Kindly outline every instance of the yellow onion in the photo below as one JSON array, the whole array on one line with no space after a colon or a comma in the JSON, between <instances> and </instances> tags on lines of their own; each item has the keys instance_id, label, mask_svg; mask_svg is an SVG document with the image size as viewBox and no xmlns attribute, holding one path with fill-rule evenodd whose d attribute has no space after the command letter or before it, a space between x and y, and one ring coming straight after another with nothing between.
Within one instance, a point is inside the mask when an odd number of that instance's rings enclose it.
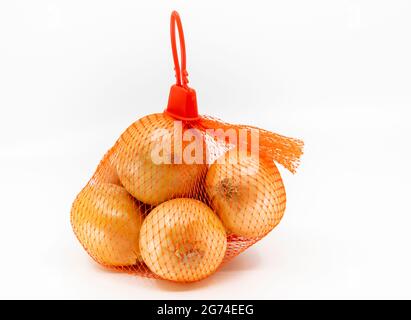
<instances>
[{"instance_id":1,"label":"yellow onion","mask_svg":"<svg viewBox=\"0 0 411 320\"><path fill-rule=\"evenodd\" d=\"M280 221L284 213L286 200L285 191L279 171L273 162L259 161L257 156L247 156L241 153L231 151L224 155L224 163L215 162L211 166L208 171L206 178L206 188L212 207L219 216L227 230L231 233L241 236L251 238L262 237L274 228Z\"/></svg>"},{"instance_id":2,"label":"yellow onion","mask_svg":"<svg viewBox=\"0 0 411 320\"><path fill-rule=\"evenodd\" d=\"M166 201L155 208L146 218L141 229L140 242L141 253L144 261L152 272L164 279L181 282L190 282L202 279L212 274L219 266L224 258L227 242L225 229L218 218L208 206L198 200L183 198Z\"/></svg>"},{"instance_id":3,"label":"yellow onion","mask_svg":"<svg viewBox=\"0 0 411 320\"><path fill-rule=\"evenodd\" d=\"M73 204L71 212L71 223L77 238L89 254L98 262L104 265L111 266L124 266L133 265L142 260L139 247L139 236L143 218L142 213L139 206L130 194L122 187L114 184L106 183L87 185L80 193Z\"/></svg>"},{"instance_id":4,"label":"yellow onion","mask_svg":"<svg viewBox=\"0 0 411 320\"><path fill-rule=\"evenodd\" d=\"M178 197L194 197L199 184L203 180L207 168L204 160L205 154L200 132L189 141L181 141L188 128L186 124L179 122L182 127L181 137L174 131L176 120L164 114L154 114L145 117L135 122L123 133L118 142L118 151L116 163L118 175L123 186L138 200L151 205L156 205L167 200ZM198 150L198 161L187 160L184 156L184 151L188 145ZM170 146L169 150L162 146Z\"/></svg>"}]
</instances>

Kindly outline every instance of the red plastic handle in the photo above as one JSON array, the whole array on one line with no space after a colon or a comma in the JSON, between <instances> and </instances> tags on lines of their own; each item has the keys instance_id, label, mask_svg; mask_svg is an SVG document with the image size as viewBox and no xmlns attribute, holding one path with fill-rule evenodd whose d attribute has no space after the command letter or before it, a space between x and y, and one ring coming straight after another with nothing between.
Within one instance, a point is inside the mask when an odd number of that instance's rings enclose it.
<instances>
[{"instance_id":1,"label":"red plastic handle","mask_svg":"<svg viewBox=\"0 0 411 320\"><path fill-rule=\"evenodd\" d=\"M187 78L188 74L186 70L186 56L185 45L184 34L180 17L177 11L173 11L171 15L170 24L170 30L172 50L176 76L176 84L180 86L187 87L188 80ZM181 70L180 67L178 55L176 43L176 39L175 28L177 24L179 36L180 47L181 65Z\"/></svg>"},{"instance_id":2,"label":"red plastic handle","mask_svg":"<svg viewBox=\"0 0 411 320\"><path fill-rule=\"evenodd\" d=\"M168 104L165 113L177 119L186 121L197 120L199 119L197 104L196 93L194 89L188 87L188 74L186 68L186 56L184 35L181 20L179 14L174 10L171 15L170 26L171 44L175 70L176 84L171 87L169 97ZM175 28L177 26L179 35L180 49L180 55L181 65L178 57Z\"/></svg>"}]
</instances>

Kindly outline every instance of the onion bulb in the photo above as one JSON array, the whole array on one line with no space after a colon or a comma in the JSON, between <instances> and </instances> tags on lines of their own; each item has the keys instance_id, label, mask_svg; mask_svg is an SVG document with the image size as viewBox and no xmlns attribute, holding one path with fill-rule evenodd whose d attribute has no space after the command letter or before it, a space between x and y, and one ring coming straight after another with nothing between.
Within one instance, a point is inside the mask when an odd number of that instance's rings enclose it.
<instances>
[{"instance_id":1,"label":"onion bulb","mask_svg":"<svg viewBox=\"0 0 411 320\"><path fill-rule=\"evenodd\" d=\"M80 193L73 204L71 212L71 223L77 238L89 254L99 263L109 266L124 266L133 265L142 260L139 248L139 234L143 219L142 213L137 203L128 192L122 187L114 184L102 183L101 184L87 185Z\"/></svg>"},{"instance_id":2,"label":"onion bulb","mask_svg":"<svg viewBox=\"0 0 411 320\"><path fill-rule=\"evenodd\" d=\"M279 171L273 162L261 161L255 156L246 156L237 152L230 151L225 154L223 163L217 161L210 166L206 178L206 188L212 207L219 216L228 232L241 236L249 238L253 238L262 237L270 231L278 224L282 217L285 209L285 191Z\"/></svg>"},{"instance_id":3,"label":"onion bulb","mask_svg":"<svg viewBox=\"0 0 411 320\"><path fill-rule=\"evenodd\" d=\"M173 198L182 197L194 197L200 181L204 178L207 167L203 160L205 156L203 138L199 132L193 135L187 134L187 142L182 139L188 130L187 125L164 114L154 114L145 117L135 122L124 132L119 141L117 163L117 170L121 183L134 197L142 202L152 205L156 205ZM181 131L174 129L180 124Z\"/></svg>"},{"instance_id":4,"label":"onion bulb","mask_svg":"<svg viewBox=\"0 0 411 320\"><path fill-rule=\"evenodd\" d=\"M181 282L190 282L202 279L212 274L221 263L225 255L227 243L225 230L221 222L212 210L207 205L197 200L184 198L180 198L165 202L156 207L146 218L141 228L140 245L143 260L152 272L164 279Z\"/></svg>"}]
</instances>

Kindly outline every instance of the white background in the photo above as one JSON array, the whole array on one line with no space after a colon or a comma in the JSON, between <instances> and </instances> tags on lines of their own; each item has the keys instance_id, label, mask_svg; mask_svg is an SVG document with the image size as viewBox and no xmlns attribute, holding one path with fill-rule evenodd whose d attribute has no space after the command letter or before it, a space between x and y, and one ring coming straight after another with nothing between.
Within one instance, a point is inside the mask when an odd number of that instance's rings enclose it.
<instances>
[{"instance_id":1,"label":"white background","mask_svg":"<svg viewBox=\"0 0 411 320\"><path fill-rule=\"evenodd\" d=\"M411 1L328 1L178 1L4 1L0 4L0 298L70 298L191 299L328 298L411 298L410 120L411 116ZM174 78L169 39L169 16L173 8L180 12L185 30L191 85L198 91L199 112L216 116L230 122L256 125L285 135L302 138L306 145L301 167L295 176L282 170L288 194L288 207L282 223L268 236L209 279L190 285L170 284L107 271L96 265L84 252L71 231L69 213L72 200L92 174L101 157L127 126L143 115L163 111Z\"/></svg>"}]
</instances>

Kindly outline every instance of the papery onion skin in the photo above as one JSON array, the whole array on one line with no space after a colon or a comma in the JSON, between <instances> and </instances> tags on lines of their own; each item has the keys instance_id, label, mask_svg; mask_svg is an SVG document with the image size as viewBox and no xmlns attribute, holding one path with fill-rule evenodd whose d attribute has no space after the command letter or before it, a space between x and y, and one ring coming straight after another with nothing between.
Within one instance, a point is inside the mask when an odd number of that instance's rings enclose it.
<instances>
[{"instance_id":1,"label":"papery onion skin","mask_svg":"<svg viewBox=\"0 0 411 320\"><path fill-rule=\"evenodd\" d=\"M143 215L138 204L128 192L122 187L114 184L106 183L98 183L100 184L88 185L80 192L73 204L71 212L71 221L73 229L78 239L86 250L98 263L108 266L126 266L133 265L141 261L141 256L139 246L139 235L143 219Z\"/></svg>"},{"instance_id":2,"label":"papery onion skin","mask_svg":"<svg viewBox=\"0 0 411 320\"><path fill-rule=\"evenodd\" d=\"M144 261L151 271L163 279L180 282L191 282L200 280L214 273L221 263L225 255L227 244L226 232L221 222L212 210L202 202L193 199L181 198L165 202L153 209L144 222L141 230L140 243L141 253Z\"/></svg>"},{"instance_id":3,"label":"papery onion skin","mask_svg":"<svg viewBox=\"0 0 411 320\"><path fill-rule=\"evenodd\" d=\"M153 114L140 119L133 124L123 133L118 142L117 171L122 185L139 201L152 205L157 205L169 199L180 197L196 197L198 186L204 179L207 168L205 159L203 136L198 131L198 145L203 151L199 161L192 163L184 158L183 153L184 148L193 141L184 141L176 135L182 151L178 152L174 145L175 139L174 129L176 120L164 114ZM156 148L161 149L161 143L171 144L169 157L171 163L157 163L153 159ZM186 124L182 122L182 135L188 129ZM160 130L165 130L163 135Z\"/></svg>"},{"instance_id":4,"label":"papery onion skin","mask_svg":"<svg viewBox=\"0 0 411 320\"><path fill-rule=\"evenodd\" d=\"M265 235L279 223L283 216L285 210L286 198L284 186L279 172L274 163L252 156L247 157L241 154L231 152L227 152L224 156L224 163L213 163L209 169L205 180L207 193L210 199L211 205L222 221L228 232L240 236L248 238L259 238Z\"/></svg>"}]
</instances>

